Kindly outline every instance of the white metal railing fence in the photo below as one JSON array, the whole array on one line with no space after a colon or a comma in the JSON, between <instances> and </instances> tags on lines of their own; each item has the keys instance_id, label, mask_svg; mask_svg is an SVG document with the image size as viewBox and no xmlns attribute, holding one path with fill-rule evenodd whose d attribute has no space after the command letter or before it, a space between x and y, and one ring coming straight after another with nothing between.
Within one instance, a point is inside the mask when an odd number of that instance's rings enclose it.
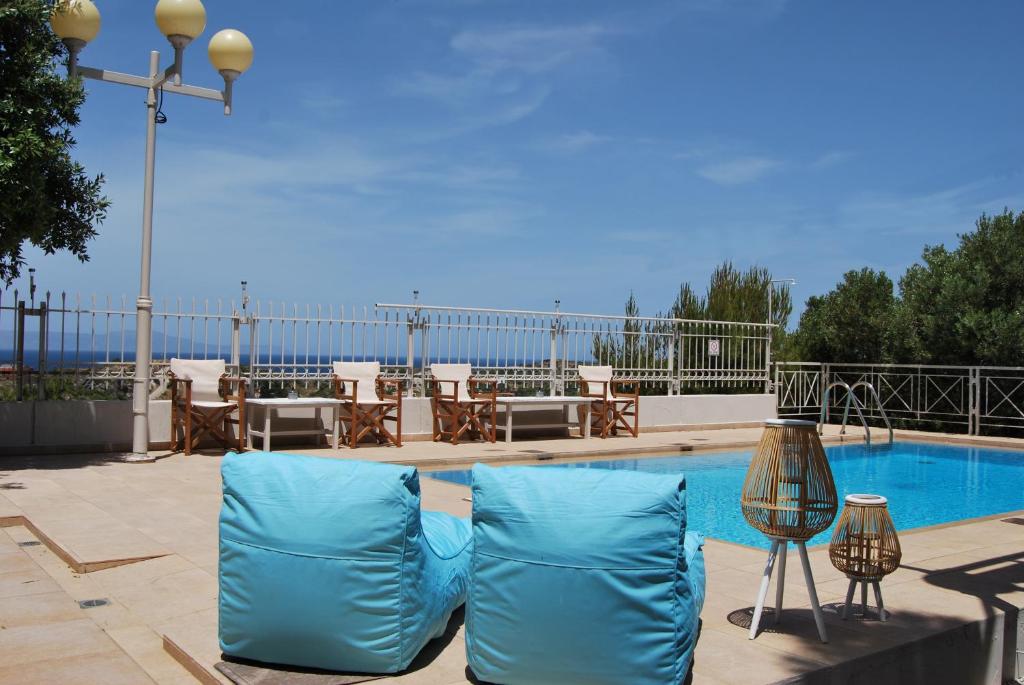
<instances>
[{"instance_id":1,"label":"white metal railing fence","mask_svg":"<svg viewBox=\"0 0 1024 685\"><path fill-rule=\"evenodd\" d=\"M418 303L363 306L289 304L269 301L251 303L244 288L240 299L179 299L157 301L153 314L153 393L159 396L170 358L222 358L260 387L327 386L335 359L379 359L387 376L406 380L409 394L422 394L431 362L471 363L475 374L513 387L558 394L575 391L576 365L610 364L619 376L640 380L649 391L670 394L711 390L776 390L780 416L815 416L820 411L823 389L832 383L867 381L878 391L881 407L893 420L959 426L968 433L1024 429L1024 367L779 363L770 371L770 328L767 324L585 314L555 311L538 311L426 306ZM135 305L130 299L47 292L40 299L0 289L0 398L45 397L69 387L108 396L128 396L134 367ZM831 395L827 414L841 413L845 396ZM876 405L861 396L868 418L881 419Z\"/></svg>"},{"instance_id":2,"label":"white metal railing fence","mask_svg":"<svg viewBox=\"0 0 1024 685\"><path fill-rule=\"evenodd\" d=\"M780 416L816 416L821 409L823 390L833 383L844 382L851 386L865 380L878 392L878 403L869 401L864 385L855 390L864 407L865 417L881 420L879 405L890 418L925 427L929 424L960 427L968 434L1024 429L1024 367L852 364L824 364L809 362L793 362L775 364L775 387ZM826 417L840 419L845 401L844 392L829 395Z\"/></svg>"},{"instance_id":3,"label":"white metal railing fence","mask_svg":"<svg viewBox=\"0 0 1024 685\"><path fill-rule=\"evenodd\" d=\"M638 380L650 391L675 394L699 388L769 390L771 377L769 363L771 338L768 324L583 314L538 311L426 306L418 303L363 306L289 304L271 301L251 302L244 289L240 300L172 299L153 303L153 394L160 395L170 358L222 358L260 387L327 385L334 360L379 360L387 376L405 380L409 394L423 394L431 362L471 363L475 374L510 386L559 394L573 389L578 364L610 364L618 376ZM128 393L133 373L135 306L130 299L46 293L39 304L14 292L0 292L0 380L17 379L16 396L46 397L48 378L88 389Z\"/></svg>"},{"instance_id":4,"label":"white metal railing fence","mask_svg":"<svg viewBox=\"0 0 1024 685\"><path fill-rule=\"evenodd\" d=\"M472 364L476 375L505 383L546 386L552 394L561 394L576 380L576 367L581 364L613 365L617 376L637 380L649 388L674 395L694 386L726 388L748 387L766 390L770 379L768 362L770 338L767 324L585 314L556 311L535 311L421 306L417 304L377 304L374 310L386 320L405 322L407 359L412 359L405 372L415 381L427 377L429 362L446 361Z\"/></svg>"}]
</instances>

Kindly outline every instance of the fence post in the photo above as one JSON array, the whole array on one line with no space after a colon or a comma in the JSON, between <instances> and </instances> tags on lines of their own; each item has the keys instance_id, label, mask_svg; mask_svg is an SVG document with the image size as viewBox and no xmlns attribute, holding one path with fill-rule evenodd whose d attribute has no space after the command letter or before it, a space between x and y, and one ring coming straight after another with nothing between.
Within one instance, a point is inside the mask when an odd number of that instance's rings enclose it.
<instances>
[{"instance_id":1,"label":"fence post","mask_svg":"<svg viewBox=\"0 0 1024 685\"><path fill-rule=\"evenodd\" d=\"M17 306L16 318L15 351L15 384L16 388L15 395L17 401L23 401L24 397L23 379L24 371L24 337L25 315L25 301L18 301Z\"/></svg>"},{"instance_id":2,"label":"fence post","mask_svg":"<svg viewBox=\"0 0 1024 685\"><path fill-rule=\"evenodd\" d=\"M256 368L260 358L259 342L258 338L259 304L257 300L255 311L251 313L245 312L245 322L248 327L249 347L249 364L248 383L255 393Z\"/></svg>"},{"instance_id":3,"label":"fence post","mask_svg":"<svg viewBox=\"0 0 1024 685\"><path fill-rule=\"evenodd\" d=\"M550 396L556 396L558 393L558 381L557 338L559 326L557 317L552 323L550 331L549 376L550 374L549 392Z\"/></svg>"},{"instance_id":4,"label":"fence post","mask_svg":"<svg viewBox=\"0 0 1024 685\"><path fill-rule=\"evenodd\" d=\"M415 375L414 356L414 325L411 316L407 316L406 356L406 365L408 370L409 382L407 393L410 398L415 397L414 379Z\"/></svg>"},{"instance_id":5,"label":"fence post","mask_svg":"<svg viewBox=\"0 0 1024 685\"><path fill-rule=\"evenodd\" d=\"M826 420L822 423L826 423L830 421L830 408L827 404L825 395L826 391L830 384L830 368L828 364L823 364L821 368L821 382L819 396L824 414Z\"/></svg>"},{"instance_id":6,"label":"fence post","mask_svg":"<svg viewBox=\"0 0 1024 685\"><path fill-rule=\"evenodd\" d=\"M39 339L38 358L37 393L37 400L46 400L45 379L48 341L47 322L47 305L45 301L40 303L38 308L39 322Z\"/></svg>"},{"instance_id":7,"label":"fence post","mask_svg":"<svg viewBox=\"0 0 1024 685\"><path fill-rule=\"evenodd\" d=\"M969 408L968 435L980 435L981 401L981 367L971 367L969 374Z\"/></svg>"},{"instance_id":8,"label":"fence post","mask_svg":"<svg viewBox=\"0 0 1024 685\"><path fill-rule=\"evenodd\" d=\"M776 397L776 402L777 414L780 406L781 398L781 393L779 392L780 384L780 373L779 364L775 362L774 367L774 385Z\"/></svg>"},{"instance_id":9,"label":"fence post","mask_svg":"<svg viewBox=\"0 0 1024 685\"><path fill-rule=\"evenodd\" d=\"M675 323L673 323L673 331L672 336L669 340L669 347L667 357L669 380L668 394L671 396L680 394L680 385L678 377L676 373L675 357L677 348L678 334Z\"/></svg>"},{"instance_id":10,"label":"fence post","mask_svg":"<svg viewBox=\"0 0 1024 685\"><path fill-rule=\"evenodd\" d=\"M417 317L417 324L421 331L421 360L419 377L415 381L420 393L421 398L428 396L427 389L427 368L430 351L429 348L429 325L427 321L420 319L419 314Z\"/></svg>"},{"instance_id":11,"label":"fence post","mask_svg":"<svg viewBox=\"0 0 1024 685\"><path fill-rule=\"evenodd\" d=\"M687 321L675 326L673 337L673 345L675 349L674 360L675 367L673 377L673 381L674 391L676 395L683 395L683 377L686 372L685 358L686 352L686 346L683 334L682 327L688 325Z\"/></svg>"},{"instance_id":12,"label":"fence post","mask_svg":"<svg viewBox=\"0 0 1024 685\"><path fill-rule=\"evenodd\" d=\"M240 335L241 319L238 311L234 310L232 314L231 325L231 344L230 353L231 365L236 368L239 376L241 376L240 351Z\"/></svg>"}]
</instances>

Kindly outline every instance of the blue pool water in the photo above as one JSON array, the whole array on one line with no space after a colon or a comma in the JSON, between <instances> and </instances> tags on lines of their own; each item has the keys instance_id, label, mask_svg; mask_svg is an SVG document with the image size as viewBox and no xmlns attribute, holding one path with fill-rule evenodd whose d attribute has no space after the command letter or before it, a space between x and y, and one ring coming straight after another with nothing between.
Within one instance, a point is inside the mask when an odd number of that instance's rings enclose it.
<instances>
[{"instance_id":1,"label":"blue pool water","mask_svg":"<svg viewBox=\"0 0 1024 685\"><path fill-rule=\"evenodd\" d=\"M872 493L886 496L897 529L902 530L1024 509L1024 451L905 442L887 446L841 445L826 448L840 498L850 493ZM748 451L686 456L659 457L538 465L538 468L595 468L636 470L659 473L685 473L687 486L688 529L700 531L709 536L747 545L768 547L767 539L745 522L739 504L742 485L752 453ZM425 476L465 485L470 483L470 470L425 472ZM831 528L812 539L809 544L827 543L831 536Z\"/></svg>"}]
</instances>

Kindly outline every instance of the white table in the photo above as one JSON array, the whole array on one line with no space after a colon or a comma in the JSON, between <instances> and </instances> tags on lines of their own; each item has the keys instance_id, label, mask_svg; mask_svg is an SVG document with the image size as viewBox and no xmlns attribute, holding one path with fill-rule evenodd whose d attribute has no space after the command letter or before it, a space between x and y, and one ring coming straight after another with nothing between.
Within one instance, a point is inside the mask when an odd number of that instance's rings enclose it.
<instances>
[{"instance_id":1,"label":"white table","mask_svg":"<svg viewBox=\"0 0 1024 685\"><path fill-rule=\"evenodd\" d=\"M512 443L512 416L514 409L528 407L562 407L562 422L558 423L538 424L531 424L523 428L569 428L571 424L569 420L569 407L581 405L584 409L584 420L581 429L584 438L590 438L590 430L591 398L575 396L547 396L535 397L526 396L522 397L497 397L498 408L505 411L505 443Z\"/></svg>"},{"instance_id":2,"label":"white table","mask_svg":"<svg viewBox=\"0 0 1024 685\"><path fill-rule=\"evenodd\" d=\"M262 438L264 451L271 451L271 429L272 417L282 409L293 408L314 408L313 428L275 431L278 436L314 435L318 436L331 435L331 447L338 450L340 431L340 410L341 400L330 398L281 398L246 398L245 405L263 407L263 431L253 430L253 416L255 412L248 413L248 446L253 449L253 436ZM331 428L323 428L321 418L323 408L328 408L332 410Z\"/></svg>"}]
</instances>

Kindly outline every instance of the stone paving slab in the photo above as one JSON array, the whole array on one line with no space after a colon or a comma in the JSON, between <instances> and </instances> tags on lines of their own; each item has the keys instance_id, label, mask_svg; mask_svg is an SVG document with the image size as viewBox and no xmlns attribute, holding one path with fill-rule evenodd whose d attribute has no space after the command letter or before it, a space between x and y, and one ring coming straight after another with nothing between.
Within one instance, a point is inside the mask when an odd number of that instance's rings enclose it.
<instances>
[{"instance_id":1,"label":"stone paving slab","mask_svg":"<svg viewBox=\"0 0 1024 685\"><path fill-rule=\"evenodd\" d=\"M3 494L7 489L0 491L0 528L12 525L17 525L22 520L23 514L21 510ZM11 485L18 486L13 482L8 482L9 490Z\"/></svg>"},{"instance_id":2,"label":"stone paving slab","mask_svg":"<svg viewBox=\"0 0 1024 685\"><path fill-rule=\"evenodd\" d=\"M469 489L463 486L430 478L422 478L420 482L421 492L421 508L426 510L441 511L460 517L470 517L472 513L472 505Z\"/></svg>"},{"instance_id":3,"label":"stone paving slab","mask_svg":"<svg viewBox=\"0 0 1024 685\"><path fill-rule=\"evenodd\" d=\"M129 658L117 649L76 656L72 659L55 644L51 649L55 656L51 659L0 667L0 683L7 685L79 685L145 685L155 682Z\"/></svg>"},{"instance_id":4,"label":"stone paving slab","mask_svg":"<svg viewBox=\"0 0 1024 685\"><path fill-rule=\"evenodd\" d=\"M0 606L0 685L26 685L40 683L103 683L140 685L154 682L78 605L14 540L5 529L0 535L0 587L5 588ZM17 552L6 551L13 545Z\"/></svg>"},{"instance_id":5,"label":"stone paving slab","mask_svg":"<svg viewBox=\"0 0 1024 685\"><path fill-rule=\"evenodd\" d=\"M106 628L107 634L145 670L150 677L160 685L195 685L196 679L164 650L162 637L147 626L129 626L118 628Z\"/></svg>"},{"instance_id":6,"label":"stone paving slab","mask_svg":"<svg viewBox=\"0 0 1024 685\"><path fill-rule=\"evenodd\" d=\"M400 448L372 446L361 446L354 450L347 448L335 450L327 448L287 448L289 452L322 456L330 456L413 465L423 468L466 467L476 462L487 463L525 462L555 458L589 459L614 456L621 457L641 455L684 453L694 449L711 447L727 449L748 447L757 443L761 432L760 427L722 431L691 431L656 433L641 433L638 438L627 437L539 439L517 441L510 444L478 442L453 444L442 442L412 442Z\"/></svg>"},{"instance_id":7,"label":"stone paving slab","mask_svg":"<svg viewBox=\"0 0 1024 685\"><path fill-rule=\"evenodd\" d=\"M215 668L215 664L222 660L219 646L217 629L218 623L216 603L206 610L175 618L155 625L155 629L163 636L164 649L204 685L231 685L229 681Z\"/></svg>"},{"instance_id":8,"label":"stone paving slab","mask_svg":"<svg viewBox=\"0 0 1024 685\"><path fill-rule=\"evenodd\" d=\"M75 570L83 573L168 554L169 550L136 528L127 524L95 503L84 500L51 479L19 474L17 479L10 476L0 477L0 487L7 486L3 489L6 511L18 513L0 519L6 521L6 525L23 525Z\"/></svg>"},{"instance_id":9,"label":"stone paving slab","mask_svg":"<svg viewBox=\"0 0 1024 685\"><path fill-rule=\"evenodd\" d=\"M0 531L0 587L3 587L4 565L12 555L8 550L13 547L23 557L35 565L35 573L25 579L46 580L40 589L39 582L21 586L20 596L0 600L0 624L50 626L66 620L86 618L111 639L116 647L142 669L150 679L161 685L182 685L195 682L194 678L164 651L161 638L146 622L156 618L191 610L187 601L177 601L159 593L146 593L142 588L150 584L159 586L163 578L194 568L189 562L174 555L85 574L77 573L43 544L19 547L17 543L39 543L27 527L11 527ZM56 676L66 677L68 682L80 682L73 673L65 676L62 665L48 662L55 679L40 682L61 682ZM109 604L81 610L78 601L104 598ZM209 596L194 592L192 586L179 588L186 600L191 594L209 601ZM93 675L83 682L100 683L107 682L92 670L86 670ZM122 682L113 670L110 682ZM124 682L151 682L141 678ZM69 657L66 661L75 661L79 657ZM97 660L97 670L103 664ZM5 639L0 632L0 643Z\"/></svg>"}]
</instances>

